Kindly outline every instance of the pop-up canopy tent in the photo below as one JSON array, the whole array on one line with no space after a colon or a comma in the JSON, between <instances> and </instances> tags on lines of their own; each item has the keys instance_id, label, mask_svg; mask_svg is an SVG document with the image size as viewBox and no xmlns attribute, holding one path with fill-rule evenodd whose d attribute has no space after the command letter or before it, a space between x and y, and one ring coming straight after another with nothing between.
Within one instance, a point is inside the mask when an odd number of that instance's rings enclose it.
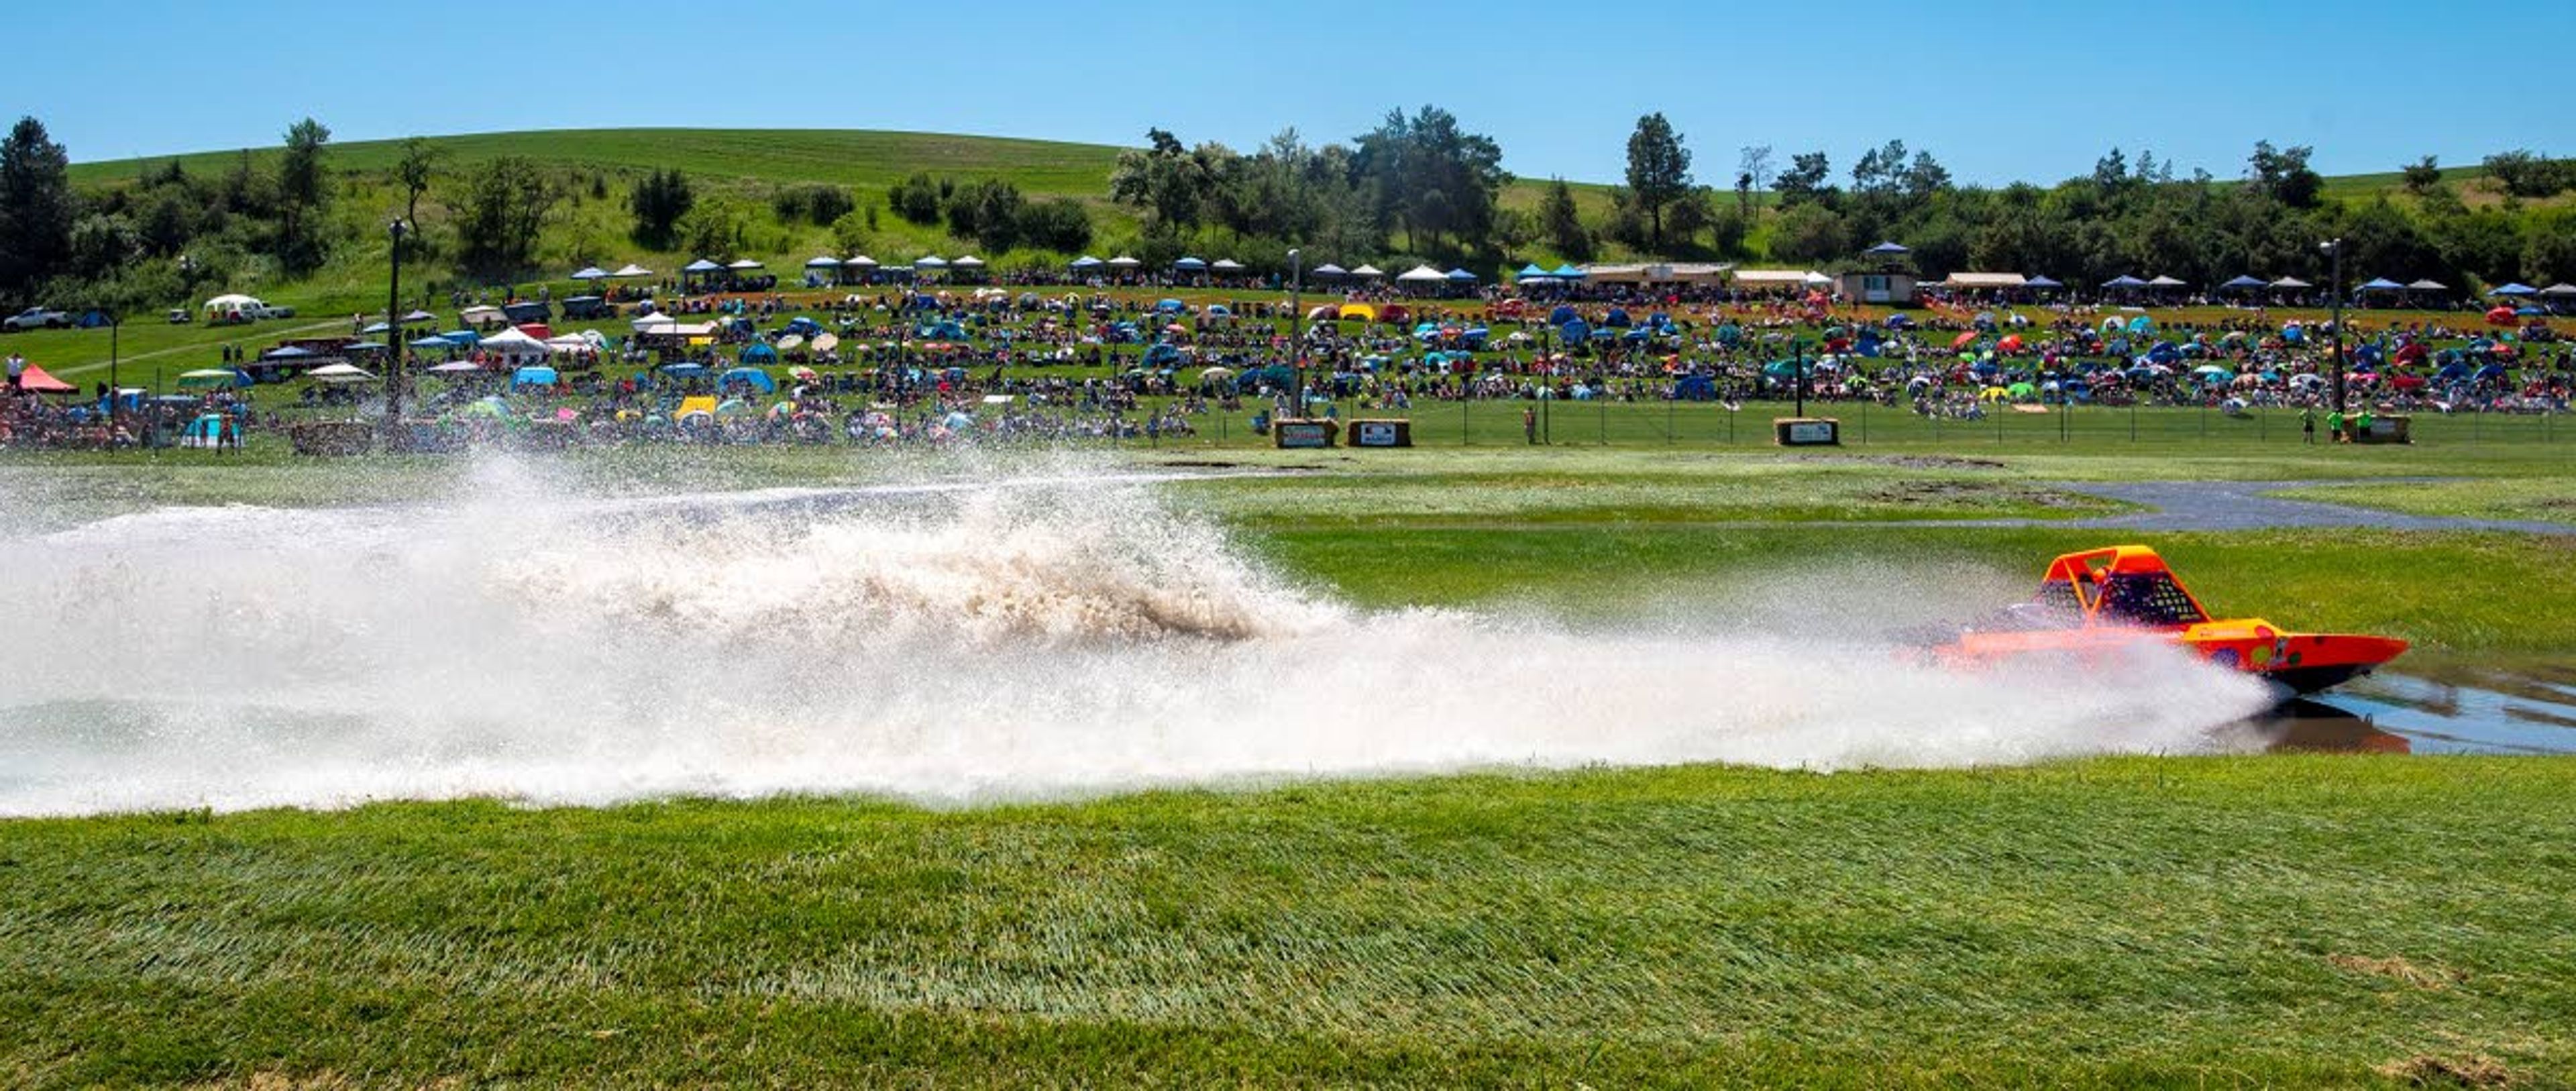
<instances>
[{"instance_id":1,"label":"pop-up canopy tent","mask_svg":"<svg viewBox=\"0 0 2576 1091\"><path fill-rule=\"evenodd\" d=\"M2406 286L2393 280L2385 278L2375 278L2358 286L2358 291L2364 293L2398 292L2404 290Z\"/></svg>"},{"instance_id":2,"label":"pop-up canopy tent","mask_svg":"<svg viewBox=\"0 0 2576 1091\"><path fill-rule=\"evenodd\" d=\"M1109 267L1117 269L1133 269L1142 265L1139 260L1131 256L1120 255L1111 259L1106 263Z\"/></svg>"},{"instance_id":3,"label":"pop-up canopy tent","mask_svg":"<svg viewBox=\"0 0 2576 1091\"><path fill-rule=\"evenodd\" d=\"M2428 278L2418 280L2407 285L2407 290L2414 292L2437 293L2446 293L2450 290L2447 286Z\"/></svg>"},{"instance_id":4,"label":"pop-up canopy tent","mask_svg":"<svg viewBox=\"0 0 2576 1091\"><path fill-rule=\"evenodd\" d=\"M1372 265L1364 264L1349 271L1349 275L1355 278L1365 279L1374 278L1383 278L1385 273Z\"/></svg>"},{"instance_id":5,"label":"pop-up canopy tent","mask_svg":"<svg viewBox=\"0 0 2576 1091\"><path fill-rule=\"evenodd\" d=\"M2272 282L2271 287L2276 290L2294 291L2311 289L2313 285L2297 278L2288 276L2284 276Z\"/></svg>"},{"instance_id":6,"label":"pop-up canopy tent","mask_svg":"<svg viewBox=\"0 0 2576 1091\"><path fill-rule=\"evenodd\" d=\"M623 279L653 276L653 271L632 262L622 266L611 274L612 278Z\"/></svg>"},{"instance_id":7,"label":"pop-up canopy tent","mask_svg":"<svg viewBox=\"0 0 2576 1091\"><path fill-rule=\"evenodd\" d=\"M1080 256L1068 263L1069 268L1076 271L1085 271L1098 268L1104 264L1102 260L1090 255L1086 254Z\"/></svg>"},{"instance_id":8,"label":"pop-up canopy tent","mask_svg":"<svg viewBox=\"0 0 2576 1091\"><path fill-rule=\"evenodd\" d=\"M2270 286L2268 281L2248 275L2241 275L2223 282L2219 287L2223 290L2234 290L2261 289Z\"/></svg>"},{"instance_id":9,"label":"pop-up canopy tent","mask_svg":"<svg viewBox=\"0 0 2576 1091\"><path fill-rule=\"evenodd\" d=\"M1239 262L1232 259L1219 259L1210 265L1211 271L1222 273L1242 272L1245 267Z\"/></svg>"},{"instance_id":10,"label":"pop-up canopy tent","mask_svg":"<svg viewBox=\"0 0 2576 1091\"><path fill-rule=\"evenodd\" d=\"M26 365L19 378L19 389L24 392L47 394L64 394L76 392L76 387L52 376L40 366L31 363Z\"/></svg>"},{"instance_id":11,"label":"pop-up canopy tent","mask_svg":"<svg viewBox=\"0 0 2576 1091\"><path fill-rule=\"evenodd\" d=\"M587 266L571 274L571 279L582 281L597 281L607 279L613 274L597 266Z\"/></svg>"},{"instance_id":12,"label":"pop-up canopy tent","mask_svg":"<svg viewBox=\"0 0 2576 1091\"><path fill-rule=\"evenodd\" d=\"M1417 266L1396 277L1399 283L1441 283L1445 281L1445 275L1440 271L1426 264Z\"/></svg>"},{"instance_id":13,"label":"pop-up canopy tent","mask_svg":"<svg viewBox=\"0 0 2576 1091\"><path fill-rule=\"evenodd\" d=\"M759 261L747 258L743 258L728 264L725 269L737 272L743 272L761 269L765 266Z\"/></svg>"},{"instance_id":14,"label":"pop-up canopy tent","mask_svg":"<svg viewBox=\"0 0 2576 1091\"><path fill-rule=\"evenodd\" d=\"M1462 268L1453 268L1445 274L1445 279L1453 283L1466 284L1474 283L1479 279L1475 274Z\"/></svg>"},{"instance_id":15,"label":"pop-up canopy tent","mask_svg":"<svg viewBox=\"0 0 2576 1091\"><path fill-rule=\"evenodd\" d=\"M346 363L334 363L313 369L307 373L307 377L317 382L332 385L351 385L377 382L376 376L354 365Z\"/></svg>"},{"instance_id":16,"label":"pop-up canopy tent","mask_svg":"<svg viewBox=\"0 0 2576 1091\"><path fill-rule=\"evenodd\" d=\"M1207 269L1207 263L1202 259L1196 257L1186 256L1173 262L1173 267L1176 271L1185 272L1201 272Z\"/></svg>"},{"instance_id":17,"label":"pop-up canopy tent","mask_svg":"<svg viewBox=\"0 0 2576 1091\"><path fill-rule=\"evenodd\" d=\"M2489 296L2524 297L2538 294L2538 289L2518 282L2513 282L2494 289L2487 293Z\"/></svg>"},{"instance_id":18,"label":"pop-up canopy tent","mask_svg":"<svg viewBox=\"0 0 2576 1091\"><path fill-rule=\"evenodd\" d=\"M1911 253L1908 248L1890 241L1885 241L1864 251L1865 255L1883 257L1903 256Z\"/></svg>"},{"instance_id":19,"label":"pop-up canopy tent","mask_svg":"<svg viewBox=\"0 0 2576 1091\"><path fill-rule=\"evenodd\" d=\"M2147 287L2148 282L2130 275L2123 275L2101 284L2104 289L2131 289Z\"/></svg>"}]
</instances>

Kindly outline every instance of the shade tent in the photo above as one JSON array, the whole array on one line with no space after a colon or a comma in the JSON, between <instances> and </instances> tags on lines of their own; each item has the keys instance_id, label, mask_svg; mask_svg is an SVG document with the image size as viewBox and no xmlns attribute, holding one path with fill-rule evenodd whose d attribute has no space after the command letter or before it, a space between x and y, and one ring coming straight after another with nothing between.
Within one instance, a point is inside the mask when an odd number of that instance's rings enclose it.
<instances>
[{"instance_id":1,"label":"shade tent","mask_svg":"<svg viewBox=\"0 0 2576 1091\"><path fill-rule=\"evenodd\" d=\"M40 366L31 363L26 365L19 378L19 389L25 392L45 394L60 394L75 393L78 389L73 385L53 377Z\"/></svg>"},{"instance_id":2,"label":"shade tent","mask_svg":"<svg viewBox=\"0 0 2576 1091\"><path fill-rule=\"evenodd\" d=\"M318 355L311 350L298 346L291 345L272 350L261 355L260 359L264 361L288 361L311 358Z\"/></svg>"},{"instance_id":3,"label":"shade tent","mask_svg":"<svg viewBox=\"0 0 2576 1091\"><path fill-rule=\"evenodd\" d=\"M2537 295L2539 290L2517 282L2513 282L2494 289L2487 293L2490 296L2519 297Z\"/></svg>"},{"instance_id":4,"label":"shade tent","mask_svg":"<svg viewBox=\"0 0 2576 1091\"><path fill-rule=\"evenodd\" d=\"M842 264L840 259L828 256L818 256L808 260L804 266L809 269L838 269Z\"/></svg>"},{"instance_id":5,"label":"shade tent","mask_svg":"<svg viewBox=\"0 0 2576 1091\"><path fill-rule=\"evenodd\" d=\"M307 373L307 377L315 381L332 385L352 385L377 381L378 377L354 365L345 363L336 363L316 368Z\"/></svg>"},{"instance_id":6,"label":"shade tent","mask_svg":"<svg viewBox=\"0 0 2576 1091\"><path fill-rule=\"evenodd\" d=\"M585 281L594 281L608 279L611 275L608 271L596 266L587 266L571 274L571 279Z\"/></svg>"},{"instance_id":7,"label":"shade tent","mask_svg":"<svg viewBox=\"0 0 2576 1091\"><path fill-rule=\"evenodd\" d=\"M700 274L724 270L725 266L708 259L701 258L691 262L683 268L682 272L688 274Z\"/></svg>"},{"instance_id":8,"label":"shade tent","mask_svg":"<svg viewBox=\"0 0 2576 1091\"><path fill-rule=\"evenodd\" d=\"M2358 291L2366 293L2375 292L2393 292L2405 290L2406 286L2398 282L2385 278L2375 278L2360 285Z\"/></svg>"},{"instance_id":9,"label":"shade tent","mask_svg":"<svg viewBox=\"0 0 2576 1091\"><path fill-rule=\"evenodd\" d=\"M880 263L871 257L863 254L854 256L843 262L844 265L853 268L876 268Z\"/></svg>"},{"instance_id":10,"label":"shade tent","mask_svg":"<svg viewBox=\"0 0 2576 1091\"><path fill-rule=\"evenodd\" d=\"M1475 274L1462 268L1454 268L1445 273L1445 279L1453 283L1474 283L1479 279Z\"/></svg>"},{"instance_id":11,"label":"shade tent","mask_svg":"<svg viewBox=\"0 0 2576 1091\"><path fill-rule=\"evenodd\" d=\"M1549 274L1560 279L1582 279L1585 274L1579 269L1570 264L1562 263Z\"/></svg>"},{"instance_id":12,"label":"shade tent","mask_svg":"<svg viewBox=\"0 0 2576 1091\"><path fill-rule=\"evenodd\" d=\"M1382 278L1387 274L1372 265L1364 264L1354 269L1350 270L1349 275L1358 278Z\"/></svg>"},{"instance_id":13,"label":"shade tent","mask_svg":"<svg viewBox=\"0 0 2576 1091\"><path fill-rule=\"evenodd\" d=\"M1131 256L1120 255L1109 260L1106 264L1112 268L1125 269L1133 269L1142 265L1139 260Z\"/></svg>"},{"instance_id":14,"label":"shade tent","mask_svg":"<svg viewBox=\"0 0 2576 1091\"><path fill-rule=\"evenodd\" d=\"M725 266L728 270L740 272L760 269L764 267L762 263L756 260L746 258L737 260Z\"/></svg>"},{"instance_id":15,"label":"shade tent","mask_svg":"<svg viewBox=\"0 0 2576 1091\"><path fill-rule=\"evenodd\" d=\"M2063 284L2051 278L2042 275L2029 277L2023 285L2028 288L2039 289L2049 289L2062 288Z\"/></svg>"},{"instance_id":16,"label":"shade tent","mask_svg":"<svg viewBox=\"0 0 2576 1091\"><path fill-rule=\"evenodd\" d=\"M1349 275L1346 270L1334 264L1328 263L1318 266L1309 271L1315 276L1321 278L1336 278Z\"/></svg>"},{"instance_id":17,"label":"shade tent","mask_svg":"<svg viewBox=\"0 0 2576 1091\"><path fill-rule=\"evenodd\" d=\"M1545 278L1550 275L1546 270L1531 263L1525 265L1514 274L1515 279Z\"/></svg>"},{"instance_id":18,"label":"shade tent","mask_svg":"<svg viewBox=\"0 0 2576 1091\"><path fill-rule=\"evenodd\" d=\"M1189 272L1204 271L1207 267L1207 263L1202 259L1194 257L1183 257L1173 262L1173 269L1180 271Z\"/></svg>"},{"instance_id":19,"label":"shade tent","mask_svg":"<svg viewBox=\"0 0 2576 1091\"><path fill-rule=\"evenodd\" d=\"M2173 277L2160 275L2147 282L2148 287L2166 288L2181 287L2187 286L2186 282Z\"/></svg>"},{"instance_id":20,"label":"shade tent","mask_svg":"<svg viewBox=\"0 0 2576 1091\"><path fill-rule=\"evenodd\" d=\"M1105 264L1101 259L1087 254L1078 257L1067 264L1069 268L1075 270L1088 270L1100 267Z\"/></svg>"},{"instance_id":21,"label":"shade tent","mask_svg":"<svg viewBox=\"0 0 2576 1091\"><path fill-rule=\"evenodd\" d=\"M2123 275L2101 284L2105 288L2139 288L2146 287L2148 282L2129 275Z\"/></svg>"},{"instance_id":22,"label":"shade tent","mask_svg":"<svg viewBox=\"0 0 2576 1091\"><path fill-rule=\"evenodd\" d=\"M2428 279L2423 279L2411 283L2406 286L2409 291L2430 292L2447 292L2451 289L2442 283Z\"/></svg>"},{"instance_id":23,"label":"shade tent","mask_svg":"<svg viewBox=\"0 0 2576 1091\"><path fill-rule=\"evenodd\" d=\"M2294 277L2284 276L2272 282L2271 287L2280 290L2304 290L2312 288L2312 284Z\"/></svg>"},{"instance_id":24,"label":"shade tent","mask_svg":"<svg viewBox=\"0 0 2576 1091\"><path fill-rule=\"evenodd\" d=\"M455 347L456 343L442 336L433 335L417 338L409 342L409 347L417 349L442 349Z\"/></svg>"},{"instance_id":25,"label":"shade tent","mask_svg":"<svg viewBox=\"0 0 2576 1091\"><path fill-rule=\"evenodd\" d=\"M1419 265L1396 277L1397 281L1403 283L1440 283L1446 280L1445 274L1429 265Z\"/></svg>"},{"instance_id":26,"label":"shade tent","mask_svg":"<svg viewBox=\"0 0 2576 1091\"><path fill-rule=\"evenodd\" d=\"M987 264L981 259L970 254L961 257L950 263L953 268L976 269L982 268Z\"/></svg>"},{"instance_id":27,"label":"shade tent","mask_svg":"<svg viewBox=\"0 0 2576 1091\"><path fill-rule=\"evenodd\" d=\"M629 263L620 267L611 274L612 278L623 279L653 276L653 271L634 263Z\"/></svg>"},{"instance_id":28,"label":"shade tent","mask_svg":"<svg viewBox=\"0 0 2576 1091\"><path fill-rule=\"evenodd\" d=\"M1241 271L1245 268L1241 263L1231 259L1220 259L1211 264L1211 270L1219 272L1232 272Z\"/></svg>"},{"instance_id":29,"label":"shade tent","mask_svg":"<svg viewBox=\"0 0 2576 1091\"><path fill-rule=\"evenodd\" d=\"M916 259L913 264L916 269L938 269L948 267L948 262L934 254Z\"/></svg>"},{"instance_id":30,"label":"shade tent","mask_svg":"<svg viewBox=\"0 0 2576 1091\"><path fill-rule=\"evenodd\" d=\"M2576 297L2576 286L2561 281L2540 290L2538 294L2542 296L2555 299Z\"/></svg>"},{"instance_id":31,"label":"shade tent","mask_svg":"<svg viewBox=\"0 0 2576 1091\"><path fill-rule=\"evenodd\" d=\"M1888 240L1868 249L1864 253L1870 256L1901 256L1910 254L1910 249Z\"/></svg>"},{"instance_id":32,"label":"shade tent","mask_svg":"<svg viewBox=\"0 0 2576 1091\"><path fill-rule=\"evenodd\" d=\"M2259 289L2269 287L2269 281L2248 275L2241 275L2223 282L2219 287L2224 290Z\"/></svg>"}]
</instances>

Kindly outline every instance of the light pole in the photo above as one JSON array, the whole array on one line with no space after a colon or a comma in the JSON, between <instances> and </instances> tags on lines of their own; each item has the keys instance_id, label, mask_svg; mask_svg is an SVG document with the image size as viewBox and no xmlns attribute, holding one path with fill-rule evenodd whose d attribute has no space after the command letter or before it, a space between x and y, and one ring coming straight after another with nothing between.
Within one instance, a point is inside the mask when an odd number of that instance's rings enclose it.
<instances>
[{"instance_id":1,"label":"light pole","mask_svg":"<svg viewBox=\"0 0 2576 1091\"><path fill-rule=\"evenodd\" d=\"M1804 397L1806 390L1804 358L1804 343L1802 339L1792 339L1793 359L1793 378L1795 405L1793 416L1804 419Z\"/></svg>"},{"instance_id":2,"label":"light pole","mask_svg":"<svg viewBox=\"0 0 2576 1091\"><path fill-rule=\"evenodd\" d=\"M1303 382L1302 337L1304 319L1301 304L1302 275L1301 252L1299 248L1291 248L1286 252L1291 265L1291 311L1289 325L1291 346L1292 370L1296 389L1293 395L1295 402L1291 412L1301 418L1305 413Z\"/></svg>"},{"instance_id":3,"label":"light pole","mask_svg":"<svg viewBox=\"0 0 2576 1091\"><path fill-rule=\"evenodd\" d=\"M2329 289L2332 309L2332 324L2330 333L2331 371L2330 395L2334 412L2341 413L2346 409L2346 374L2343 343L2343 240L2338 236L2319 245L2332 257Z\"/></svg>"},{"instance_id":4,"label":"light pole","mask_svg":"<svg viewBox=\"0 0 2576 1091\"><path fill-rule=\"evenodd\" d=\"M406 331L401 321L400 298L400 265L401 243L408 226L399 217L388 223L390 246L391 274L388 300L387 323L390 352L387 377L387 421L393 435L400 436L404 383L402 372L407 341Z\"/></svg>"}]
</instances>

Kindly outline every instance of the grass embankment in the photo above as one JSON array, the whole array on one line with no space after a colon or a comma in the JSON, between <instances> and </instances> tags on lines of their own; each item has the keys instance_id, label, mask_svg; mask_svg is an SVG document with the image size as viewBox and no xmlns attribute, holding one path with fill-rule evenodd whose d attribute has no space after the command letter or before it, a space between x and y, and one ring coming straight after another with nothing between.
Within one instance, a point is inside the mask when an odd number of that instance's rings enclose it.
<instances>
[{"instance_id":1,"label":"grass embankment","mask_svg":"<svg viewBox=\"0 0 2576 1091\"><path fill-rule=\"evenodd\" d=\"M2576 1079L2576 852L2576 764L2543 760L2102 760L2023 770L1817 775L1705 768L1302 787L1249 794L1171 794L959 813L816 800L524 812L483 804L380 806L349 813L14 822L0 835L0 1075L18 1086L201 1082L642 1084L1391 1082L1704 1086L1726 1081L1867 1087L2046 1082L2115 1085L2402 1083L2405 1073L2496 1069L2532 1087Z\"/></svg>"}]
</instances>

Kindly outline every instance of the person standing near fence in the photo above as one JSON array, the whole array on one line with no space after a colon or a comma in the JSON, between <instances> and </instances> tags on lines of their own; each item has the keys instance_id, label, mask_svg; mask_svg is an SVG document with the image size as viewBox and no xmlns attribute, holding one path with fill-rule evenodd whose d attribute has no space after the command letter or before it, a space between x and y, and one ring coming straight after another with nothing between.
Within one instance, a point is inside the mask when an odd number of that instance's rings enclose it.
<instances>
[{"instance_id":1,"label":"person standing near fence","mask_svg":"<svg viewBox=\"0 0 2576 1091\"><path fill-rule=\"evenodd\" d=\"M2312 407L2303 409L2300 416L2304 444L2315 444L2316 423L2314 411Z\"/></svg>"},{"instance_id":2,"label":"person standing near fence","mask_svg":"<svg viewBox=\"0 0 2576 1091\"><path fill-rule=\"evenodd\" d=\"M1529 445L1535 445L1537 441L1537 415L1534 407L1524 407L1524 422L1525 442Z\"/></svg>"}]
</instances>

